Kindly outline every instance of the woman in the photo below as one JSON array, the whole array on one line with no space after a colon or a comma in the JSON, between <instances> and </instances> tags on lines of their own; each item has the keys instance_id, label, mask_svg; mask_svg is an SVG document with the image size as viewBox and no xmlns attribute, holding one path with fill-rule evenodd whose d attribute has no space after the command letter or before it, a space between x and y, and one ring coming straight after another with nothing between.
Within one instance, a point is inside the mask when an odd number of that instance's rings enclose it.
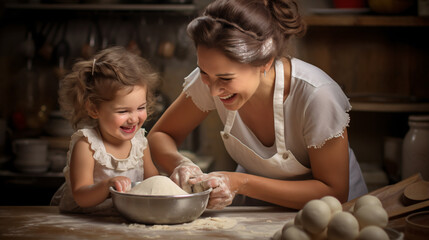
<instances>
[{"instance_id":1,"label":"woman","mask_svg":"<svg viewBox=\"0 0 429 240\"><path fill-rule=\"evenodd\" d=\"M358 163L348 144L347 129L351 107L340 87L326 74L314 66L287 55L287 43L291 37L304 35L305 26L299 14L295 0L217 0L208 5L202 16L195 19L188 25L188 32L197 49L198 67L185 80L183 92L167 110L148 135L154 161L168 173L172 173L171 179L186 189L194 183L203 182L204 187L213 187L208 208L220 209L230 204L237 193L245 196L249 205L249 198L300 210L309 200L329 195L336 197L342 202L355 198L367 192ZM221 134L227 151L238 164L237 172L217 172L205 174L193 163L178 153L177 148L189 133L203 121L212 110L216 110L225 127Z\"/></svg>"}]
</instances>

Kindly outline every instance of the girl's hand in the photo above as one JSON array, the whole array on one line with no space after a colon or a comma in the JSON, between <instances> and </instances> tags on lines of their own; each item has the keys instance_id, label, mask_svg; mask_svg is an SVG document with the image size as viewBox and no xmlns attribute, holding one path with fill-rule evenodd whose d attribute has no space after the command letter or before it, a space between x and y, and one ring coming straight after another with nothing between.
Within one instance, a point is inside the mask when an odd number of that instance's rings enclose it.
<instances>
[{"instance_id":1,"label":"girl's hand","mask_svg":"<svg viewBox=\"0 0 429 240\"><path fill-rule=\"evenodd\" d=\"M111 186L115 188L118 192L126 192L130 190L131 188L131 181L128 177L122 176L119 176L109 179L109 187Z\"/></svg>"},{"instance_id":2,"label":"girl's hand","mask_svg":"<svg viewBox=\"0 0 429 240\"><path fill-rule=\"evenodd\" d=\"M182 189L189 193L192 193L191 185L189 184L189 180L197 177L203 175L203 173L200 168L196 165L190 160L186 158L184 158L181 162L174 170L170 177L172 181L179 185Z\"/></svg>"},{"instance_id":3,"label":"girl's hand","mask_svg":"<svg viewBox=\"0 0 429 240\"><path fill-rule=\"evenodd\" d=\"M232 187L230 179L229 173L223 172L212 172L214 173L205 174L195 178L189 180L189 184L194 184L202 182L203 188L206 189L212 188L213 189L210 194L210 198L208 203L207 208L212 209L222 209L227 206L231 204L233 199L234 199L235 195L238 190Z\"/></svg>"}]
</instances>

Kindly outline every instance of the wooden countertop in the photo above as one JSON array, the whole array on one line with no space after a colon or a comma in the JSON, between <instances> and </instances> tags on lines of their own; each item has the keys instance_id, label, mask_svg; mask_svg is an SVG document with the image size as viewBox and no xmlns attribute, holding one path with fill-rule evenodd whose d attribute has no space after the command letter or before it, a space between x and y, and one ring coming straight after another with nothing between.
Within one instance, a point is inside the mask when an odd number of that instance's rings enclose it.
<instances>
[{"instance_id":1,"label":"wooden countertop","mask_svg":"<svg viewBox=\"0 0 429 240\"><path fill-rule=\"evenodd\" d=\"M0 206L0 239L85 239L150 239L270 239L277 230L281 229L286 222L294 218L296 212L278 207L228 207L222 210L206 210L201 217L192 223L175 225L147 225L130 223L118 214L60 214L57 207L45 206Z\"/></svg>"},{"instance_id":2,"label":"wooden countertop","mask_svg":"<svg viewBox=\"0 0 429 240\"><path fill-rule=\"evenodd\" d=\"M149 225L130 223L115 212L100 214L61 214L57 207L47 206L0 206L0 239L65 239L69 240L80 239L140 239L242 239L270 239L276 231L282 228L284 224L295 217L296 211L290 209L278 207L228 207L222 210L206 210L201 217L191 223L174 225ZM412 183L423 180L420 175L415 175L398 183L378 189L370 193L378 197L389 215L389 222L387 227L392 228L400 232L404 232L405 223L404 219L410 212L403 212L406 207L401 204L401 196L405 187ZM350 210L353 206L355 200L343 204L343 210ZM426 207L412 210L421 211L428 208L426 204Z\"/></svg>"}]
</instances>

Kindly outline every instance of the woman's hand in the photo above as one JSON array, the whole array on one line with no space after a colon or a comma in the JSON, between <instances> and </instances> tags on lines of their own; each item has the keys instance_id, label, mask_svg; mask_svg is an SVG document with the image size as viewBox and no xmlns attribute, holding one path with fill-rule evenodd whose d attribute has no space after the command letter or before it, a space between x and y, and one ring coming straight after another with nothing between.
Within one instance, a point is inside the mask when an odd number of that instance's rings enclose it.
<instances>
[{"instance_id":1,"label":"woman's hand","mask_svg":"<svg viewBox=\"0 0 429 240\"><path fill-rule=\"evenodd\" d=\"M208 203L207 208L212 209L222 209L231 204L238 190L238 186L233 186L231 179L233 173L223 172L214 172L202 175L196 178L190 179L189 181L190 185L202 182L203 188L206 189L212 188L213 189L210 194L210 198Z\"/></svg>"},{"instance_id":2,"label":"woman's hand","mask_svg":"<svg viewBox=\"0 0 429 240\"><path fill-rule=\"evenodd\" d=\"M200 168L196 165L190 160L186 158L183 158L180 163L174 170L170 177L171 180L177 184L184 190L189 193L192 193L192 189L190 183L189 185L189 181L191 178L195 178L199 176L203 175L203 173Z\"/></svg>"},{"instance_id":3,"label":"woman's hand","mask_svg":"<svg viewBox=\"0 0 429 240\"><path fill-rule=\"evenodd\" d=\"M110 186L111 186L115 188L118 192L126 192L130 190L131 188L131 181L128 177L122 176L115 176L117 177L110 178L108 182L110 188Z\"/></svg>"}]
</instances>

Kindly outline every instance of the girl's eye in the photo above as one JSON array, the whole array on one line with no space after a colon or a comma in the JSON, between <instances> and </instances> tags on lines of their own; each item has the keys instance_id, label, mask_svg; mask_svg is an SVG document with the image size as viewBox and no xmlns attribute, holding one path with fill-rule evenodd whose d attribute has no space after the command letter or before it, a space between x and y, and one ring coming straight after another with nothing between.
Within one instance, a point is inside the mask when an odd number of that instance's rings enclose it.
<instances>
[{"instance_id":1,"label":"girl's eye","mask_svg":"<svg viewBox=\"0 0 429 240\"><path fill-rule=\"evenodd\" d=\"M146 106L142 106L144 107L139 107L138 110L145 110L146 108Z\"/></svg>"}]
</instances>

